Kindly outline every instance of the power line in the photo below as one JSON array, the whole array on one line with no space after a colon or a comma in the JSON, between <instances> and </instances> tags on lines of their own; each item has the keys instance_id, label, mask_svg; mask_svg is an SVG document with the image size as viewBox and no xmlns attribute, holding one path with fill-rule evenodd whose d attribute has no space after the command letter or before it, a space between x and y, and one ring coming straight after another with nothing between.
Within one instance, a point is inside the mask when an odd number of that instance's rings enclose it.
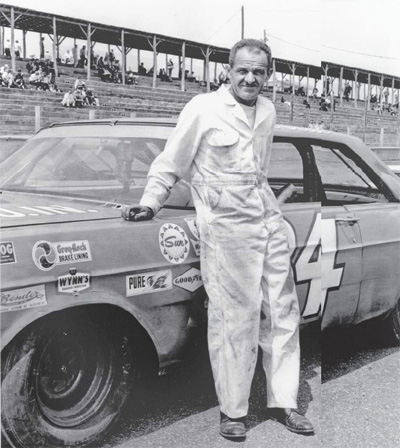
<instances>
[{"instance_id":1,"label":"power line","mask_svg":"<svg viewBox=\"0 0 400 448\"><path fill-rule=\"evenodd\" d=\"M218 28L216 32L209 37L205 42L209 42L211 39L213 37L234 18L237 14L237 13L241 11L241 8L239 8L223 25L219 28Z\"/></svg>"},{"instance_id":2,"label":"power line","mask_svg":"<svg viewBox=\"0 0 400 448\"><path fill-rule=\"evenodd\" d=\"M349 53L361 55L365 56L378 58L392 60L400 60L400 58L395 58L383 56L369 54L347 50L329 46L323 45L321 45L325 48L333 49L334 50L341 51Z\"/></svg>"},{"instance_id":3,"label":"power line","mask_svg":"<svg viewBox=\"0 0 400 448\"><path fill-rule=\"evenodd\" d=\"M315 52L319 53L319 50L313 49L296 44L292 42L287 41L283 39L268 33L267 34L267 35L285 43L304 49Z\"/></svg>"}]
</instances>

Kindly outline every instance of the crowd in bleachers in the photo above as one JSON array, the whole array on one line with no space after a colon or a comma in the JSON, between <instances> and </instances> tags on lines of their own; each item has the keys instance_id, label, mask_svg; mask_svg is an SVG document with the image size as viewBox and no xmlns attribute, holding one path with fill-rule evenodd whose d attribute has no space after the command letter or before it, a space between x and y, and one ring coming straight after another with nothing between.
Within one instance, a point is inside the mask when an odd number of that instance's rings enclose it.
<instances>
[{"instance_id":1,"label":"crowd in bleachers","mask_svg":"<svg viewBox=\"0 0 400 448\"><path fill-rule=\"evenodd\" d=\"M85 106L101 106L98 97L94 93L93 89L87 87L85 82L78 77L74 84L74 87L64 94L61 104L66 107L72 107L81 108Z\"/></svg>"},{"instance_id":2,"label":"crowd in bleachers","mask_svg":"<svg viewBox=\"0 0 400 448\"><path fill-rule=\"evenodd\" d=\"M26 89L26 85L21 70L19 70L15 73L6 63L4 66L0 67L0 84L2 87L13 88Z\"/></svg>"}]
</instances>

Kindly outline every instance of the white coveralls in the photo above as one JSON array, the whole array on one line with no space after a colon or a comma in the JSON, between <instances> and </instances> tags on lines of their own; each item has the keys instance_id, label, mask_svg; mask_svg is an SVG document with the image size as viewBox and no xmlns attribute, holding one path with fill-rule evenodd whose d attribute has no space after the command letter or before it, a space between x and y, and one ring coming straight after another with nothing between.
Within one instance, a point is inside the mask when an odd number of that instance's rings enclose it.
<instances>
[{"instance_id":1,"label":"white coveralls","mask_svg":"<svg viewBox=\"0 0 400 448\"><path fill-rule=\"evenodd\" d=\"M291 269L287 237L282 215L266 177L271 151L276 114L273 104L268 99L258 96L254 128L251 127L243 109L224 85L216 92L196 96L185 106L164 150L153 163L148 176L148 183L140 204L152 208L156 214L169 195L170 188L190 169L193 199L197 214L197 225L200 236L202 278L209 298L208 319L208 343L216 389L221 411L231 418L239 418L247 415L249 394L260 344L263 354L263 365L267 380L267 407L296 408L299 379L299 307Z\"/></svg>"}]
</instances>

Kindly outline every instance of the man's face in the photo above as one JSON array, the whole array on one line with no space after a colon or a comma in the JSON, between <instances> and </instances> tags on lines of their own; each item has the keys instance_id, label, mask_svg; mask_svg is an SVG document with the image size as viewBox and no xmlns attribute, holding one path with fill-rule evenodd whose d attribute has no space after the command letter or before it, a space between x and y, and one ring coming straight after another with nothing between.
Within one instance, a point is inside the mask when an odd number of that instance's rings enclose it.
<instances>
[{"instance_id":1,"label":"man's face","mask_svg":"<svg viewBox=\"0 0 400 448\"><path fill-rule=\"evenodd\" d=\"M254 48L243 47L237 51L233 65L228 70L230 76L232 93L235 99L240 103L250 106L254 105L258 96L262 89L264 84L268 78L268 57L265 52Z\"/></svg>"}]
</instances>

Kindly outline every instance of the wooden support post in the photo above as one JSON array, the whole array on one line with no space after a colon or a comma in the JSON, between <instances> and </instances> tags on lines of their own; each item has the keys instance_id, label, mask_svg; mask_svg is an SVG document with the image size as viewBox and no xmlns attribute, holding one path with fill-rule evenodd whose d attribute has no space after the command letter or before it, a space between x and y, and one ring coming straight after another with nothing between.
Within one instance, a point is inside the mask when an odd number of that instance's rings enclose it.
<instances>
[{"instance_id":1,"label":"wooden support post","mask_svg":"<svg viewBox=\"0 0 400 448\"><path fill-rule=\"evenodd\" d=\"M23 39L22 41L23 45L22 50L23 48L23 58L26 59L26 53L27 55L26 48L26 39L27 31L23 30Z\"/></svg>"},{"instance_id":2,"label":"wooden support post","mask_svg":"<svg viewBox=\"0 0 400 448\"><path fill-rule=\"evenodd\" d=\"M56 80L58 76L57 57L57 33L56 22L56 18L57 17L53 16L53 41L52 45L53 53L53 59L55 74L55 75Z\"/></svg>"},{"instance_id":3,"label":"wooden support post","mask_svg":"<svg viewBox=\"0 0 400 448\"><path fill-rule=\"evenodd\" d=\"M309 96L309 67L307 64L307 75L306 92L306 98L308 102Z\"/></svg>"},{"instance_id":4,"label":"wooden support post","mask_svg":"<svg viewBox=\"0 0 400 448\"><path fill-rule=\"evenodd\" d=\"M190 76L192 74L193 70L193 58L191 58L190 63Z\"/></svg>"},{"instance_id":5,"label":"wooden support post","mask_svg":"<svg viewBox=\"0 0 400 448\"><path fill-rule=\"evenodd\" d=\"M275 57L272 62L273 74L273 95L272 100L275 104L276 100L276 68Z\"/></svg>"},{"instance_id":6,"label":"wooden support post","mask_svg":"<svg viewBox=\"0 0 400 448\"><path fill-rule=\"evenodd\" d=\"M2 25L0 28L0 54L3 55L4 55L4 28Z\"/></svg>"},{"instance_id":7,"label":"wooden support post","mask_svg":"<svg viewBox=\"0 0 400 448\"><path fill-rule=\"evenodd\" d=\"M357 108L358 96L357 93L358 75L358 70L356 69L354 74L355 78L354 84L355 83L354 101L354 107Z\"/></svg>"},{"instance_id":8,"label":"wooden support post","mask_svg":"<svg viewBox=\"0 0 400 448\"><path fill-rule=\"evenodd\" d=\"M326 98L328 92L326 91L328 90L327 87L328 78L327 74L328 70L328 66L327 64L324 68L323 66L324 72L324 84L323 91Z\"/></svg>"},{"instance_id":9,"label":"wooden support post","mask_svg":"<svg viewBox=\"0 0 400 448\"><path fill-rule=\"evenodd\" d=\"M281 92L284 93L284 77L285 79L286 74L281 73Z\"/></svg>"},{"instance_id":10,"label":"wooden support post","mask_svg":"<svg viewBox=\"0 0 400 448\"><path fill-rule=\"evenodd\" d=\"M341 66L340 69L339 85L338 92L340 105L342 108L343 104L343 66Z\"/></svg>"},{"instance_id":11,"label":"wooden support post","mask_svg":"<svg viewBox=\"0 0 400 448\"><path fill-rule=\"evenodd\" d=\"M182 67L181 86L181 91L185 91L185 83L186 83L185 79L186 61L186 54L185 56L186 46L184 41L182 44Z\"/></svg>"},{"instance_id":12,"label":"wooden support post","mask_svg":"<svg viewBox=\"0 0 400 448\"><path fill-rule=\"evenodd\" d=\"M396 79L392 78L392 82L391 91L392 89L391 96L391 103L393 107L394 104L394 93L395 87L394 89L395 84L395 80Z\"/></svg>"},{"instance_id":13,"label":"wooden support post","mask_svg":"<svg viewBox=\"0 0 400 448\"><path fill-rule=\"evenodd\" d=\"M35 132L37 132L40 130L41 126L41 106L35 106Z\"/></svg>"},{"instance_id":14,"label":"wooden support post","mask_svg":"<svg viewBox=\"0 0 400 448\"><path fill-rule=\"evenodd\" d=\"M380 77L380 104L382 108L383 102L383 87L384 77L382 74Z\"/></svg>"},{"instance_id":15,"label":"wooden support post","mask_svg":"<svg viewBox=\"0 0 400 448\"><path fill-rule=\"evenodd\" d=\"M88 23L87 30L87 43L86 47L87 55L87 81L90 81L91 75L91 23Z\"/></svg>"},{"instance_id":16,"label":"wooden support post","mask_svg":"<svg viewBox=\"0 0 400 448\"><path fill-rule=\"evenodd\" d=\"M210 47L207 47L206 54L206 70L207 88L207 92L210 92L210 70L209 63L210 51Z\"/></svg>"},{"instance_id":17,"label":"wooden support post","mask_svg":"<svg viewBox=\"0 0 400 448\"><path fill-rule=\"evenodd\" d=\"M16 65L15 46L15 19L14 8L12 5L11 8L10 24L11 32L11 49L10 47L11 55L11 67L13 72L15 73L16 69Z\"/></svg>"},{"instance_id":18,"label":"wooden support post","mask_svg":"<svg viewBox=\"0 0 400 448\"><path fill-rule=\"evenodd\" d=\"M294 81L292 85L291 104L290 121L292 124L294 117L294 106L295 96L294 89L295 91L294 85ZM295 79L295 74L296 66L293 62L290 68L292 73L293 78L293 82Z\"/></svg>"},{"instance_id":19,"label":"wooden support post","mask_svg":"<svg viewBox=\"0 0 400 448\"><path fill-rule=\"evenodd\" d=\"M370 72L368 72L368 81L367 98L367 110L370 110L370 106L371 88L371 79Z\"/></svg>"},{"instance_id":20,"label":"wooden support post","mask_svg":"<svg viewBox=\"0 0 400 448\"><path fill-rule=\"evenodd\" d=\"M168 68L168 54L165 54L165 70L167 75L169 75Z\"/></svg>"},{"instance_id":21,"label":"wooden support post","mask_svg":"<svg viewBox=\"0 0 400 448\"><path fill-rule=\"evenodd\" d=\"M122 85L125 85L126 62L125 40L125 32L123 28L121 31L121 56L122 60L121 61L122 81Z\"/></svg>"},{"instance_id":22,"label":"wooden support post","mask_svg":"<svg viewBox=\"0 0 400 448\"><path fill-rule=\"evenodd\" d=\"M155 34L153 37L153 78L152 87L155 88L156 88L157 78L157 38Z\"/></svg>"},{"instance_id":23,"label":"wooden support post","mask_svg":"<svg viewBox=\"0 0 400 448\"><path fill-rule=\"evenodd\" d=\"M215 62L214 67L214 82L217 83L218 83L217 78L217 62Z\"/></svg>"},{"instance_id":24,"label":"wooden support post","mask_svg":"<svg viewBox=\"0 0 400 448\"><path fill-rule=\"evenodd\" d=\"M140 49L138 49L137 52L137 72L139 71L140 63Z\"/></svg>"},{"instance_id":25,"label":"wooden support post","mask_svg":"<svg viewBox=\"0 0 400 448\"><path fill-rule=\"evenodd\" d=\"M89 120L94 120L95 118L95 109L90 109L89 112Z\"/></svg>"}]
</instances>

